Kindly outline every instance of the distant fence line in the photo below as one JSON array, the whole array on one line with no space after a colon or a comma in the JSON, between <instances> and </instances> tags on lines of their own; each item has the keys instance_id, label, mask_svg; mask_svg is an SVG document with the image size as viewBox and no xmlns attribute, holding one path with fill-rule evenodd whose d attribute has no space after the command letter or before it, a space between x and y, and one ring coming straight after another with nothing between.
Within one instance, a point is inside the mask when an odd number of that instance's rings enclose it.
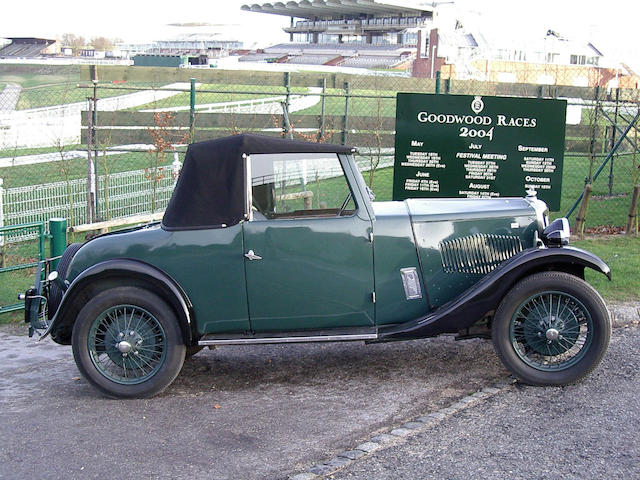
<instances>
[{"instance_id":1,"label":"distant fence line","mask_svg":"<svg viewBox=\"0 0 640 480\"><path fill-rule=\"evenodd\" d=\"M611 150L640 107L639 90L453 80L437 84L434 79L318 72L291 73L145 68L100 67L99 82L68 86L75 91L65 98L90 100L46 107L0 112L0 178L4 177L6 191L16 192L27 184L21 202L4 196L4 223L30 221L49 214L64 215L74 224L148 212L163 206L158 185L135 174L151 177L149 169L172 161L166 156L177 145L245 132L356 146L362 153L357 162L380 168L392 165L395 140L395 98L397 92L486 95L569 99L565 147L565 161L562 210L579 195L601 161ZM628 213L624 210L634 179L636 156L632 138L627 138L609 162L594 189L594 201L589 214L599 210L598 225L613 218L608 209L617 211L614 221L619 226ZM21 104L52 105L33 97L48 90L26 89L32 98ZM390 198L387 177L377 187L385 189L381 199ZM90 189L92 170L100 173L97 187ZM14 138L16 124L25 132L24 141ZM35 149L36 145L49 145L48 149ZM12 127L10 118L21 120ZM72 119L73 126L66 122L62 118Z\"/></svg>"}]
</instances>

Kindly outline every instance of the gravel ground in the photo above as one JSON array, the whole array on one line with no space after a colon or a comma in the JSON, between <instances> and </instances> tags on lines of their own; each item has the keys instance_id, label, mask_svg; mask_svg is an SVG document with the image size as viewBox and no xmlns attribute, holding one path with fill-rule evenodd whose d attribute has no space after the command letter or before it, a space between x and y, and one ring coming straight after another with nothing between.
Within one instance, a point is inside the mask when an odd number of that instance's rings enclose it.
<instances>
[{"instance_id":1,"label":"gravel ground","mask_svg":"<svg viewBox=\"0 0 640 480\"><path fill-rule=\"evenodd\" d=\"M79 376L69 348L18 336L14 325L0 328L0 435L4 440L0 449L0 478L113 478L264 479L285 478L292 472L307 468L320 458L335 454L375 433L427 411L436 410L484 386L508 377L488 342L479 340L456 342L450 337L373 345L350 343L232 347L203 351L185 363L182 373L165 393L149 400L105 400Z\"/></svg>"},{"instance_id":2,"label":"gravel ground","mask_svg":"<svg viewBox=\"0 0 640 480\"><path fill-rule=\"evenodd\" d=\"M615 329L608 353L599 369L579 384L561 388L538 388L515 385L482 403L452 415L432 427L406 439L398 445L381 450L359 460L329 478L337 480L374 479L569 479L640 479L640 402L636 391L640 381L640 327L631 327Z\"/></svg>"},{"instance_id":3,"label":"gravel ground","mask_svg":"<svg viewBox=\"0 0 640 480\"><path fill-rule=\"evenodd\" d=\"M315 478L308 471L328 460L345 468L330 476L337 479L460 478L640 478L639 449L640 409L635 390L640 374L640 329L636 326L615 329L610 349L601 367L580 384L563 388L528 388L511 385L499 392L490 386L508 383L510 378L495 356L490 342L479 340L456 342L450 337L374 345L350 343L232 347L204 351L185 363L182 373L165 393L149 400L105 400L81 378L73 362L70 348L26 338L23 325L0 326L0 434L5 441L0 448L0 478L115 478L254 479ZM435 415L436 421L406 437L418 423L410 421ZM373 452L390 437L392 446ZM340 453L361 458L350 464ZM633 323L638 306L629 306Z\"/></svg>"}]
</instances>

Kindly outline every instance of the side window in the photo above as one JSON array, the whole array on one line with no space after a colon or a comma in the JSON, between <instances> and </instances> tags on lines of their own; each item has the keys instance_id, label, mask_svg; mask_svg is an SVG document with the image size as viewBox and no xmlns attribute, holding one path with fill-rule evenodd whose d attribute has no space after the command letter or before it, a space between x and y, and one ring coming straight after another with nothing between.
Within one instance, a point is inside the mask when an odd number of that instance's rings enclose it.
<instances>
[{"instance_id":1,"label":"side window","mask_svg":"<svg viewBox=\"0 0 640 480\"><path fill-rule=\"evenodd\" d=\"M337 154L253 154L250 158L252 193L252 205L253 219L258 220L285 218L346 216L354 214L356 207L352 194L340 163Z\"/></svg>"}]
</instances>

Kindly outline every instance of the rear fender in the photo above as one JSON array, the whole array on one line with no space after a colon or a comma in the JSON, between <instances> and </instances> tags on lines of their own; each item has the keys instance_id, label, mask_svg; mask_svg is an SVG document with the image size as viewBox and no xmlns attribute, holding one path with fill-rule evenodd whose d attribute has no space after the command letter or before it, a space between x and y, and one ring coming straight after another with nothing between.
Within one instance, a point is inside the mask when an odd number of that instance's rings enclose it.
<instances>
[{"instance_id":1,"label":"rear fender","mask_svg":"<svg viewBox=\"0 0 640 480\"><path fill-rule=\"evenodd\" d=\"M381 340L387 340L428 337L444 333L454 333L470 326L497 308L503 297L519 280L529 275L542 271L563 271L584 278L584 269L589 268L601 272L611 280L611 272L607 264L598 257L587 251L573 247L564 247L560 248L533 248L525 250L507 260L472 287L450 302L422 317L401 324L380 329L379 336Z\"/></svg>"},{"instance_id":2,"label":"rear fender","mask_svg":"<svg viewBox=\"0 0 640 480\"><path fill-rule=\"evenodd\" d=\"M92 266L75 278L65 293L59 308L42 338L50 333L54 341L63 344L70 344L73 327L77 316L82 307L94 296L98 293L112 287L127 285L136 286L148 289L162 297L174 310L179 322L185 344L190 345L197 341L197 332L195 322L193 318L193 307L186 294L178 284L169 275L153 266L142 261L129 259L112 259Z\"/></svg>"}]
</instances>

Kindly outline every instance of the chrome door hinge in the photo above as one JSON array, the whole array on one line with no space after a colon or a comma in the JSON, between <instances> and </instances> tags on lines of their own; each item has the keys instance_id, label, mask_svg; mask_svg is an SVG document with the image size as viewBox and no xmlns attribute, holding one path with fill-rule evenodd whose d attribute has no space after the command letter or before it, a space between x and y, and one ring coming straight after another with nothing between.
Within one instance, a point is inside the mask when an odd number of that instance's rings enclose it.
<instances>
[{"instance_id":1,"label":"chrome door hinge","mask_svg":"<svg viewBox=\"0 0 640 480\"><path fill-rule=\"evenodd\" d=\"M370 232L369 233L369 239L370 243L373 243L374 239L374 235L372 231Z\"/></svg>"},{"instance_id":2,"label":"chrome door hinge","mask_svg":"<svg viewBox=\"0 0 640 480\"><path fill-rule=\"evenodd\" d=\"M372 303L374 303L375 305L376 301L376 294L374 290L372 293Z\"/></svg>"}]
</instances>

